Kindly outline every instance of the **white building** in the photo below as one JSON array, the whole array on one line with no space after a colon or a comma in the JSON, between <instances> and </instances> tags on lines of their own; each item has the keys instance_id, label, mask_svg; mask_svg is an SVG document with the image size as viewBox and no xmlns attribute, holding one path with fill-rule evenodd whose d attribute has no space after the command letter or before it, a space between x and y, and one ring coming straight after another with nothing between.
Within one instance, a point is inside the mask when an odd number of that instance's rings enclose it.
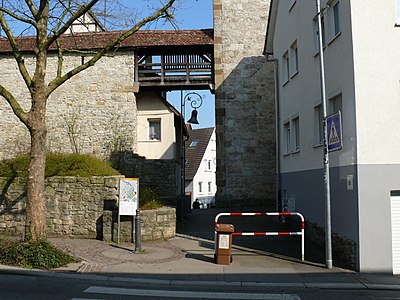
<instances>
[{"instance_id":1,"label":"white building","mask_svg":"<svg viewBox=\"0 0 400 300\"><path fill-rule=\"evenodd\" d=\"M73 22L66 32L64 33L67 34L85 33L90 32L97 32L106 31L106 29L103 25L98 19L95 15L92 10L89 10L89 11Z\"/></svg>"},{"instance_id":2,"label":"white building","mask_svg":"<svg viewBox=\"0 0 400 300\"><path fill-rule=\"evenodd\" d=\"M185 156L186 160L185 175L185 193L191 195L191 205L197 199L206 206L211 203L215 203L216 183L216 177L215 173L216 169L216 147L215 128L203 128L201 129L189 130L189 138L185 144Z\"/></svg>"},{"instance_id":3,"label":"white building","mask_svg":"<svg viewBox=\"0 0 400 300\"><path fill-rule=\"evenodd\" d=\"M338 110L342 113L343 150L330 153L330 170L332 221L332 231L341 235L355 243L355 267L361 271L378 271L400 273L400 145L400 54L400 0L375 1L350 0L322 0L322 9L326 88L328 115ZM316 1L272 0L265 53L278 60L278 92L279 157L282 196L294 204L296 210L304 214L307 220L325 226L325 209L323 173L323 144L319 54L317 40Z\"/></svg>"}]
</instances>

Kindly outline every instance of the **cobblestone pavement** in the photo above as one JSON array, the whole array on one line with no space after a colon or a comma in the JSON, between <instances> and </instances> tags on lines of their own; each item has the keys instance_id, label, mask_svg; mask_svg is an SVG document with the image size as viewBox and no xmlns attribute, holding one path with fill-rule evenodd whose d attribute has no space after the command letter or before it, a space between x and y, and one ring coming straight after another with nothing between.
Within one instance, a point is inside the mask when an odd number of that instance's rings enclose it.
<instances>
[{"instance_id":1,"label":"cobblestone pavement","mask_svg":"<svg viewBox=\"0 0 400 300\"><path fill-rule=\"evenodd\" d=\"M133 262L137 264L157 264L174 261L183 258L185 254L183 249L174 246L172 241L162 241L142 243L143 252L139 254L134 253L135 248L133 244L125 244L108 243L103 241L88 239L54 238L49 238L50 242L60 249L78 258L83 260L77 272L86 273L96 273L100 272L108 266L120 264L124 262Z\"/></svg>"}]
</instances>

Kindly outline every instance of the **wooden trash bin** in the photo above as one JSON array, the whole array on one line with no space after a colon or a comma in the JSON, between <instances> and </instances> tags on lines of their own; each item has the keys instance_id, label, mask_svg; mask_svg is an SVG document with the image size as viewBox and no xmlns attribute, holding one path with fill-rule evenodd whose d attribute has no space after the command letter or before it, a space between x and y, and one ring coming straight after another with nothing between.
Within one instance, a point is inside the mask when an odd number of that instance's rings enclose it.
<instances>
[{"instance_id":1,"label":"wooden trash bin","mask_svg":"<svg viewBox=\"0 0 400 300\"><path fill-rule=\"evenodd\" d=\"M215 226L215 230L217 234L216 243L215 263L218 264L226 265L230 265L231 261L232 236L232 234L234 231L234 226L231 224L218 224Z\"/></svg>"}]
</instances>

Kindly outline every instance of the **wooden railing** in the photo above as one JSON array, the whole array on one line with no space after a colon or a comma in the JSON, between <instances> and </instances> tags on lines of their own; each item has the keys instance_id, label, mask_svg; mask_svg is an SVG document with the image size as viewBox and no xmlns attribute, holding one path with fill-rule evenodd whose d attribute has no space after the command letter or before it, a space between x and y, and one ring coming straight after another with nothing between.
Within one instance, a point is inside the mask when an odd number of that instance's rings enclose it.
<instances>
[{"instance_id":1,"label":"wooden railing","mask_svg":"<svg viewBox=\"0 0 400 300\"><path fill-rule=\"evenodd\" d=\"M135 72L135 81L141 86L172 85L207 85L211 83L213 75L212 71L213 65L211 55L189 54L182 55L157 55L136 57Z\"/></svg>"}]
</instances>

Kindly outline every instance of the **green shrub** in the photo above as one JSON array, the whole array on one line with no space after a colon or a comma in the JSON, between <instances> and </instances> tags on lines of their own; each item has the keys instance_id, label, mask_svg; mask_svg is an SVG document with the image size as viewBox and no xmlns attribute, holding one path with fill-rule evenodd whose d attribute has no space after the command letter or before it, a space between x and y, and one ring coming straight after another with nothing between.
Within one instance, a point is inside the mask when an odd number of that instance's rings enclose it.
<instances>
[{"instance_id":1,"label":"green shrub","mask_svg":"<svg viewBox=\"0 0 400 300\"><path fill-rule=\"evenodd\" d=\"M110 164L102 160L89 155L73 154L49 153L46 158L46 164L45 177L60 176L77 176L81 177L98 176L104 176L119 175L118 171L112 168ZM29 155L23 155L12 159L4 160L0 162L0 177L4 177L27 176L27 172L29 160Z\"/></svg>"},{"instance_id":2,"label":"green shrub","mask_svg":"<svg viewBox=\"0 0 400 300\"><path fill-rule=\"evenodd\" d=\"M145 187L140 189L139 198L139 203L140 209L145 210L157 209L163 206L163 204L158 193L154 188L149 187Z\"/></svg>"},{"instance_id":3,"label":"green shrub","mask_svg":"<svg viewBox=\"0 0 400 300\"><path fill-rule=\"evenodd\" d=\"M48 269L57 268L73 262L77 262L77 259L59 250L47 241L43 240L32 242L23 242L6 240L2 240L0 244L0 263L2 264L21 267L31 269Z\"/></svg>"}]
</instances>

